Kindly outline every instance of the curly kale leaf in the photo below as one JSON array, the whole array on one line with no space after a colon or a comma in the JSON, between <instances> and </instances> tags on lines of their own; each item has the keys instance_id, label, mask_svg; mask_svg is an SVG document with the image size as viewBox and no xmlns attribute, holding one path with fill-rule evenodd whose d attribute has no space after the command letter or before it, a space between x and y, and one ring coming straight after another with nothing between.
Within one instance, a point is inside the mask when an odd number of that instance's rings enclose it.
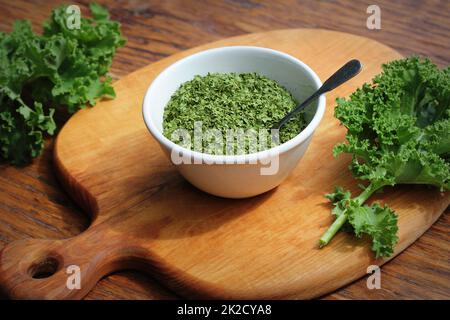
<instances>
[{"instance_id":1,"label":"curly kale leaf","mask_svg":"<svg viewBox=\"0 0 450 320\"><path fill-rule=\"evenodd\" d=\"M369 206L363 204L373 193L387 185L406 184L423 184L436 186L442 191L450 189L450 67L440 71L430 60L417 57L412 57L394 61L382 66L382 73L374 77L372 85L365 84L351 95L349 99L338 98L335 115L347 129L346 142L336 145L333 151L335 156L341 153L348 153L352 155L352 162L350 167L355 177L371 182L357 198L351 198L350 193L338 188L335 193L327 196L336 205L332 212L336 215L336 219L320 240L320 246L325 246L342 226L350 226L355 235L367 234L373 238L372 250L379 256L390 256L397 241L396 214L386 206L382 207L376 204Z\"/></svg>"},{"instance_id":2,"label":"curly kale leaf","mask_svg":"<svg viewBox=\"0 0 450 320\"><path fill-rule=\"evenodd\" d=\"M361 237L364 233L372 238L372 249L375 253L376 257L388 257L393 253L393 249L398 240L397 233L398 229L397 224L397 215L387 206L382 207L378 204L357 206L352 201L348 211L348 221L353 228L354 232L357 237Z\"/></svg>"},{"instance_id":3,"label":"curly kale leaf","mask_svg":"<svg viewBox=\"0 0 450 320\"><path fill-rule=\"evenodd\" d=\"M354 155L351 168L357 178L390 185L399 184L432 184L444 190L450 188L450 168L449 164L450 142L450 68L440 71L430 60L413 57L394 61L383 66L383 72L375 77L372 85L366 84L351 95L349 100L338 99L335 115L347 129L347 143L337 145L334 150L335 155L345 152Z\"/></svg>"},{"instance_id":4,"label":"curly kale leaf","mask_svg":"<svg viewBox=\"0 0 450 320\"><path fill-rule=\"evenodd\" d=\"M335 204L332 213L337 217L332 225L321 238L319 243L321 247L327 244L338 230L342 228L344 230L353 233L358 237L365 235L369 236L372 240L372 249L375 253L376 257L388 257L393 253L393 249L398 240L397 233L398 229L397 224L397 216L393 210L386 206L382 207L377 203L370 205L362 205L372 191L367 189L356 198L352 198L350 191L345 191L340 187L336 187L335 192L325 196Z\"/></svg>"},{"instance_id":5,"label":"curly kale leaf","mask_svg":"<svg viewBox=\"0 0 450 320\"><path fill-rule=\"evenodd\" d=\"M65 7L56 8L52 13L51 19L44 24L44 36L48 38L61 37L67 41L69 50L65 55L64 62L59 69L59 80L55 82L52 92L57 104L67 106L72 113L87 103L94 106L96 98L102 96L110 98L116 97L111 84L111 78L102 79L109 69L117 48L124 45L125 39L121 36L119 23L110 20L107 10L96 4L91 4L90 8L94 18L81 18L80 28L69 28L67 23L68 15Z\"/></svg>"},{"instance_id":6,"label":"curly kale leaf","mask_svg":"<svg viewBox=\"0 0 450 320\"><path fill-rule=\"evenodd\" d=\"M55 130L53 116L55 108L66 107L69 112L74 112L88 105L94 106L99 97L113 98L115 94L111 84L112 79L107 74L116 50L120 46L124 45L125 41L121 34L119 23L110 20L107 10L96 4L90 6L93 18L80 18L80 28L69 28L67 24L70 13L65 6L54 9L50 19L44 23L43 36L33 32L29 21L19 21L15 22L11 33L0 33L0 157L14 164L24 165L43 151L43 134L53 134Z\"/></svg>"}]
</instances>

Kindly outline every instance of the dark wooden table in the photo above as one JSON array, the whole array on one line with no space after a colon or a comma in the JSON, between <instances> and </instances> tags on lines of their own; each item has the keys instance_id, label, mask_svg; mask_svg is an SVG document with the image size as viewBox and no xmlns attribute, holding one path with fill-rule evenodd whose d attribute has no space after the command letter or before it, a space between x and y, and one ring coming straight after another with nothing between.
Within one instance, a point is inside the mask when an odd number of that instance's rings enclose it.
<instances>
[{"instance_id":1,"label":"dark wooden table","mask_svg":"<svg viewBox=\"0 0 450 320\"><path fill-rule=\"evenodd\" d=\"M450 58L450 1L375 1L381 9L381 30L370 30L366 28L367 8L371 1L273 1L239 0L217 1L180 0L146 1L131 1L99 1L110 9L112 17L122 23L122 29L128 40L126 47L119 50L111 70L113 77L117 79L139 68L179 51L222 38L248 33L287 28L322 28L342 31L369 37L389 45L405 55L416 53L429 56L441 67L448 66ZM68 197L55 179L52 160L52 139L48 139L44 154L27 167L19 168L0 163L0 249L9 242L25 238L64 238L74 236L88 227L90 219ZM367 290L365 278L324 297L330 299L450 299L450 217L447 211L421 238L382 269L382 290ZM90 299L170 299L178 296L146 275L130 271L112 275L102 280L86 298ZM36 31L40 30L41 23L59 1L44 1L0 0L0 30L9 32L14 19L30 19ZM80 5L82 12L86 12L88 1L69 1Z\"/></svg>"}]
</instances>

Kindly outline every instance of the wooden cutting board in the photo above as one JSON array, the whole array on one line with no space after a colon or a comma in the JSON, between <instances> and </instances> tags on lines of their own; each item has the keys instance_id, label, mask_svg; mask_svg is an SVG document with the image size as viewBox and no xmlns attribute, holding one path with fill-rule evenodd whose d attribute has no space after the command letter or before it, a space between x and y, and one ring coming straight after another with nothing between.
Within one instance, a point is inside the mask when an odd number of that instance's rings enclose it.
<instances>
[{"instance_id":1,"label":"wooden cutting board","mask_svg":"<svg viewBox=\"0 0 450 320\"><path fill-rule=\"evenodd\" d=\"M357 192L357 183L348 170L349 157L344 156L334 159L331 151L334 144L344 139L345 131L333 117L335 96L346 96L380 71L381 63L402 57L391 48L369 39L343 33L321 30L296 29L246 35L204 45L172 56L134 72L115 83L117 99L100 103L94 108L80 111L70 119L58 135L54 157L57 172L64 186L74 199L92 215L92 225L80 235L67 240L45 240L29 239L11 243L0 253L0 288L12 298L83 298L98 280L111 272L131 268L148 272L185 297L230 298L312 298L322 295L365 275L368 265L381 265L388 260L375 260L366 240L357 240L344 233L339 233L327 247L320 249L316 243L333 219L330 213L331 206L323 196L338 184ZM279 187L260 196L241 200L224 199L208 195L192 187L178 174L145 128L141 113L143 95L154 77L166 67L177 60L200 50L228 45L252 45L273 48L297 57L313 68L323 81L350 58L359 58L365 67L361 74L327 96L327 112L306 154L292 175ZM399 241L394 256L406 248L428 229L450 203L450 193L442 194L433 188L405 186L388 189L377 198L390 204L399 215ZM66 269L73 264L80 268L81 288L69 290L66 285L69 275Z\"/></svg>"}]
</instances>

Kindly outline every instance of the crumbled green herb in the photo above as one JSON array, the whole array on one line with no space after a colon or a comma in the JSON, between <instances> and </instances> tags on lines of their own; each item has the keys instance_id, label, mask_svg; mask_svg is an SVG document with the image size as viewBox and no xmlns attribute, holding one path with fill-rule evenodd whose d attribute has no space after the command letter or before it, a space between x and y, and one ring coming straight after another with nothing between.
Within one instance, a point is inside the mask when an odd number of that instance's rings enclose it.
<instances>
[{"instance_id":1,"label":"crumbled green herb","mask_svg":"<svg viewBox=\"0 0 450 320\"><path fill-rule=\"evenodd\" d=\"M90 7L93 18L81 18L79 26L69 26L71 11L67 12L67 6L62 6L53 10L50 19L44 23L42 36L33 32L29 21L15 21L11 34L0 32L0 157L14 164L25 164L43 151L43 135L55 133L56 125L53 119L54 108L65 107L71 113L87 105L95 105L96 98L103 97L113 98L115 94L111 84L112 79L106 75L117 48L125 43L120 31L120 24L109 19L108 11L99 5L91 3Z\"/></svg>"},{"instance_id":2,"label":"crumbled green herb","mask_svg":"<svg viewBox=\"0 0 450 320\"><path fill-rule=\"evenodd\" d=\"M217 129L224 138L230 129L254 130L258 132L265 131L270 137L270 129L298 104L292 94L275 81L256 73L211 73L205 76L196 76L190 81L184 83L172 96L164 111L164 119L163 123L164 135L175 142L194 150L194 143L184 144L173 138L173 133L180 129L185 129L194 138L194 126L196 122L201 122L202 130L211 129ZM284 143L299 134L306 125L306 121L303 113L299 113L290 120L280 131L279 142ZM225 142L218 150L210 147L211 139L204 138L202 142L203 152L219 154L229 154L226 149ZM233 149L233 153L245 153L254 152L247 136L242 150L238 148L236 139ZM271 147L270 143L264 144L259 140L258 152Z\"/></svg>"}]
</instances>

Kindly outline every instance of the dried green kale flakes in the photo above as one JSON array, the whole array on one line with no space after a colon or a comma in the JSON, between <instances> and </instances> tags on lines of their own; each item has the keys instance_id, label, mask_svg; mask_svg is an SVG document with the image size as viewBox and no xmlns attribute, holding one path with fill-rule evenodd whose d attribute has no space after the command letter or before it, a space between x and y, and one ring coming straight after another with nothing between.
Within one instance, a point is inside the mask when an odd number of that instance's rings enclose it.
<instances>
[{"instance_id":1,"label":"dried green kale flakes","mask_svg":"<svg viewBox=\"0 0 450 320\"><path fill-rule=\"evenodd\" d=\"M258 133L258 140L259 144L256 151L253 141L246 134L243 146L236 138L231 146L232 154L248 153L265 150L271 147L270 129L290 111L296 106L297 102L290 92L289 92L275 81L256 73L211 73L205 76L196 76L191 80L183 84L172 96L164 111L163 130L166 137L177 143L194 150L217 154L230 154L227 150L226 137L230 130L249 132L250 129ZM284 143L299 134L307 125L304 115L301 111L289 121L280 131L279 142ZM218 140L210 139L205 134L206 129L215 129L223 138L223 146L211 149L211 143ZM194 134L195 123L200 123L203 131L202 150L197 150L194 142L195 132ZM190 144L182 143L183 139L177 140L174 135L180 128L187 131L191 138ZM260 139L259 133L266 131L267 141Z\"/></svg>"}]
</instances>

